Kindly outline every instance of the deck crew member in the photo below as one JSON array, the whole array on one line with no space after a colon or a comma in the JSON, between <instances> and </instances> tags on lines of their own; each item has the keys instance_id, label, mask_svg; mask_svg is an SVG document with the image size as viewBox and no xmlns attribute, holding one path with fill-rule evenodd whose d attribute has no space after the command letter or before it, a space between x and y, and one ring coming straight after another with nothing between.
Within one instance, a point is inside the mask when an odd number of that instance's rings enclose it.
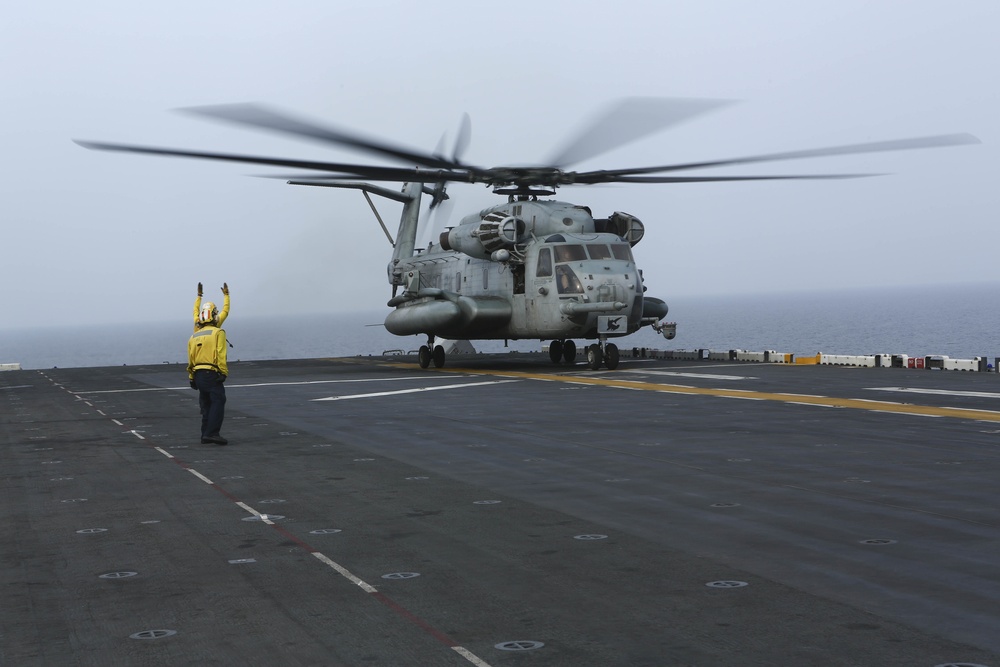
<instances>
[{"instance_id":1,"label":"deck crew member","mask_svg":"<svg viewBox=\"0 0 1000 667\"><path fill-rule=\"evenodd\" d=\"M191 387L199 391L199 403L202 417L201 428L201 443L225 445L229 442L219 433L223 422L226 397L224 383L228 375L226 333L220 326L229 309L229 297L228 286L223 284L224 309L221 315L213 302L201 303L201 285L199 282L199 295L195 305L201 307L197 314L195 330L188 343L188 374Z\"/></svg>"},{"instance_id":2,"label":"deck crew member","mask_svg":"<svg viewBox=\"0 0 1000 667\"><path fill-rule=\"evenodd\" d=\"M193 311L194 331L197 331L201 326L200 321L201 305L203 294L203 285L199 282L197 286L197 296L194 305ZM218 317L217 326L221 327L228 316L230 308L230 300L228 286L225 282L221 289L224 296L223 307Z\"/></svg>"}]
</instances>

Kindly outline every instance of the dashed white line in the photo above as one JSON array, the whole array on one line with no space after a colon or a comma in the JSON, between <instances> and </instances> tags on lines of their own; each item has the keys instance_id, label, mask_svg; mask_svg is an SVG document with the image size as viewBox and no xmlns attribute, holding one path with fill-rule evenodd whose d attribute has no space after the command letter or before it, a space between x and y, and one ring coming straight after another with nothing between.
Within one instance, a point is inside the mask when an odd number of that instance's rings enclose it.
<instances>
[{"instance_id":1,"label":"dashed white line","mask_svg":"<svg viewBox=\"0 0 1000 667\"><path fill-rule=\"evenodd\" d=\"M212 481L197 471L191 468L187 468L188 471L206 483L210 485L215 485Z\"/></svg>"},{"instance_id":2,"label":"dashed white line","mask_svg":"<svg viewBox=\"0 0 1000 667\"><path fill-rule=\"evenodd\" d=\"M313 555L322 562L336 571L350 581L364 590L369 593L374 593L379 592L375 588L368 584L334 561L320 552L313 552Z\"/></svg>"}]
</instances>

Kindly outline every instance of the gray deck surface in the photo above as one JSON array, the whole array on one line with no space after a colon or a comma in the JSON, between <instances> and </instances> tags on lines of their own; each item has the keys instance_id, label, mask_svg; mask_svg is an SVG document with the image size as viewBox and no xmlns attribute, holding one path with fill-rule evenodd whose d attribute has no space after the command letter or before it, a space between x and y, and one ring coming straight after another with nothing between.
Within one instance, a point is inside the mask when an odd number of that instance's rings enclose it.
<instances>
[{"instance_id":1,"label":"gray deck surface","mask_svg":"<svg viewBox=\"0 0 1000 667\"><path fill-rule=\"evenodd\" d=\"M180 365L0 372L0 501L5 522L1 552L0 664L5 665L899 665L1000 664L1000 374L626 359L614 373L552 365L541 354L452 357L444 369L421 371L412 358L242 362L231 364L224 447L199 444L197 397Z\"/></svg>"}]
</instances>

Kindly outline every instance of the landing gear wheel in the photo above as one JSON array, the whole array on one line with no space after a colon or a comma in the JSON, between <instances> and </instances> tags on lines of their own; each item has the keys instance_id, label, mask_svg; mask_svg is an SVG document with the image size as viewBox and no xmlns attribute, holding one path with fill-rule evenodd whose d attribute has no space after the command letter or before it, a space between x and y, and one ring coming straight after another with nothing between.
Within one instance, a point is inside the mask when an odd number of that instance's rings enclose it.
<instances>
[{"instance_id":1,"label":"landing gear wheel","mask_svg":"<svg viewBox=\"0 0 1000 667\"><path fill-rule=\"evenodd\" d=\"M575 342L572 340L567 340L563 342L563 359L566 363L571 364L575 362L577 349Z\"/></svg>"},{"instance_id":2,"label":"landing gear wheel","mask_svg":"<svg viewBox=\"0 0 1000 667\"><path fill-rule=\"evenodd\" d=\"M619 364L619 350L616 345L612 343L608 343L605 347L604 353L605 357L604 362L606 366L609 370L615 370Z\"/></svg>"},{"instance_id":3,"label":"landing gear wheel","mask_svg":"<svg viewBox=\"0 0 1000 667\"><path fill-rule=\"evenodd\" d=\"M599 370L603 361L603 354L600 346L596 344L593 344L587 347L587 359L588 365L591 370Z\"/></svg>"},{"instance_id":4,"label":"landing gear wheel","mask_svg":"<svg viewBox=\"0 0 1000 667\"><path fill-rule=\"evenodd\" d=\"M430 364L432 355L430 350L425 344L419 348L418 355L418 362L421 368L424 369L428 368Z\"/></svg>"},{"instance_id":5,"label":"landing gear wheel","mask_svg":"<svg viewBox=\"0 0 1000 667\"><path fill-rule=\"evenodd\" d=\"M558 364L563 355L564 351L563 342L559 340L552 340L549 346L549 355L552 362Z\"/></svg>"},{"instance_id":6,"label":"landing gear wheel","mask_svg":"<svg viewBox=\"0 0 1000 667\"><path fill-rule=\"evenodd\" d=\"M445 362L445 349L439 345L434 347L434 349L431 355L433 363L436 368L440 368L444 366Z\"/></svg>"}]
</instances>

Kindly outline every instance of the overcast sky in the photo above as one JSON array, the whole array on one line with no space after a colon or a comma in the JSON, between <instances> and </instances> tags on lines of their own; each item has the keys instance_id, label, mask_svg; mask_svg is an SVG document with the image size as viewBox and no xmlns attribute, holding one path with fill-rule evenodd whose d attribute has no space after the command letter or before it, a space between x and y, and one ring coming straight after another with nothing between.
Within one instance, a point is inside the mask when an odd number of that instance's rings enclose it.
<instances>
[{"instance_id":1,"label":"overcast sky","mask_svg":"<svg viewBox=\"0 0 1000 667\"><path fill-rule=\"evenodd\" d=\"M983 145L778 163L710 172L716 174L885 173L864 180L565 187L557 199L588 205L600 216L624 210L644 220L648 235L635 251L651 294L659 297L825 290L853 287L997 281L1000 198L1000 3L923 1L599 2L576 0L473 2L96 2L16 3L6 8L0 30L2 256L0 262L0 329L42 323L66 326L113 321L164 321L187 316L199 280L210 297L228 280L236 313L259 315L380 309L390 295L385 268L391 249L359 192L295 187L260 177L268 168L83 150L72 138L324 160L371 161L377 158L175 113L176 107L258 101L304 117L431 151L445 131L453 138L464 111L472 118L472 141L464 159L485 166L539 161L602 106L627 96L716 98L738 103L579 164L578 170L635 167L936 134L971 132ZM452 185L452 220L502 201L482 185ZM381 200L379 210L394 232L400 205Z\"/></svg>"}]
</instances>

